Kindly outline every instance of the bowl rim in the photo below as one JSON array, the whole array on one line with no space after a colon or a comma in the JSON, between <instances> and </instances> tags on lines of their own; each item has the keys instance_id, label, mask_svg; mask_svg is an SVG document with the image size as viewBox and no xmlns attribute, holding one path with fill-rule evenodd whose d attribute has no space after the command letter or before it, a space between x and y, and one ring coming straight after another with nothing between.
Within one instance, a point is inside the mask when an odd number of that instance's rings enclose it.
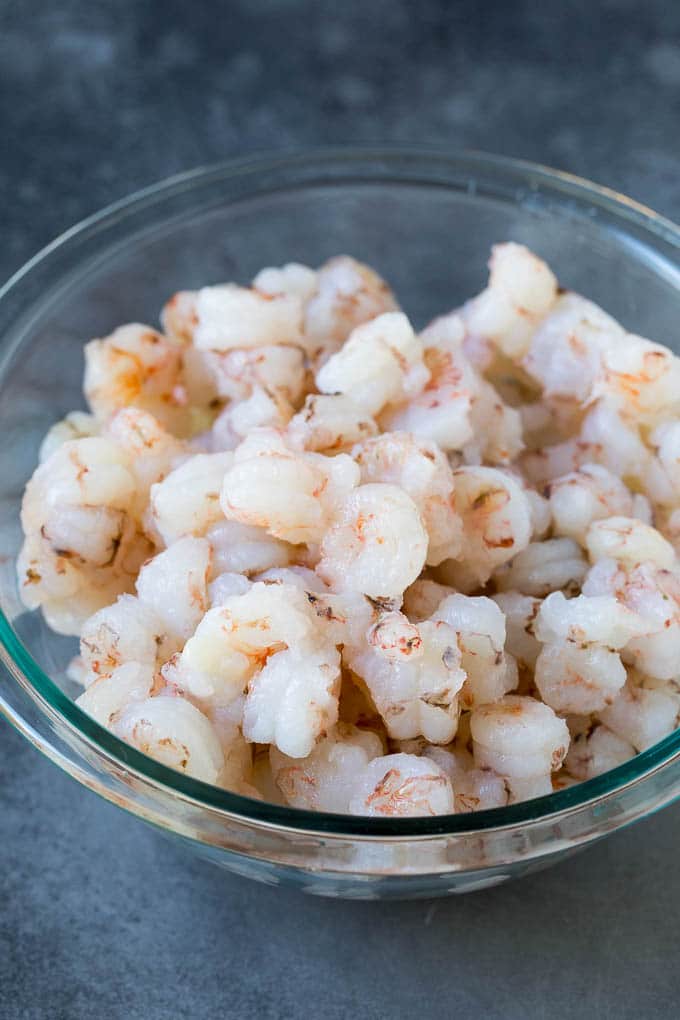
<instances>
[{"instance_id":1,"label":"bowl rim","mask_svg":"<svg viewBox=\"0 0 680 1020\"><path fill-rule=\"evenodd\" d=\"M0 656L9 672L45 714L55 716L96 753L110 760L138 778L195 805L264 827L327 836L414 838L469 835L554 820L619 794L680 758L680 729L604 775L529 801L474 813L410 818L375 818L304 810L251 799L188 776L158 762L118 738L81 710L37 664L0 608ZM467 171L472 179L484 171L521 180L530 191L565 196L601 209L616 221L635 224L647 234L660 239L680 252L680 227L644 205L613 190L568 173L528 161L471 150L447 150L432 146L383 145L323 148L262 153L200 166L156 182L112 203L65 230L18 269L0 289L0 302L7 299L26 276L44 264L51 256L155 204L214 181L261 175L269 171L317 168L320 174L357 165L366 175L366 164L372 161L388 167L431 159L450 170L449 188L461 188L453 172ZM25 736L28 727L17 711L0 697L0 708ZM0 373L15 345L1 344ZM49 740L32 732L33 742L49 755ZM331 176L326 182L341 183L348 178ZM393 179L408 184L409 178L403 174ZM363 178L366 183L379 181L377 175ZM315 183L305 178L303 185Z\"/></svg>"}]
</instances>

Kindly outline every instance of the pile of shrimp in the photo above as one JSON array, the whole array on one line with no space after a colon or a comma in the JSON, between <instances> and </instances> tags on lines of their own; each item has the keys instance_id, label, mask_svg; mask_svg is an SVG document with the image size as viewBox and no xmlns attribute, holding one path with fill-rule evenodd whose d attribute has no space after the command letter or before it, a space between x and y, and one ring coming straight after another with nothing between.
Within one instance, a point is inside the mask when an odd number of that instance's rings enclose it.
<instances>
[{"instance_id":1,"label":"pile of shrimp","mask_svg":"<svg viewBox=\"0 0 680 1020\"><path fill-rule=\"evenodd\" d=\"M262 270L249 287L228 284L177 293L161 311L162 331L133 323L85 346L84 392L90 411L73 412L49 431L23 501L19 585L26 607L40 609L53 630L81 638L68 674L83 687L77 704L117 736L174 769L249 797L314 810L374 816L438 815L486 809L533 798L604 773L663 738L679 724L680 681L680 361L666 348L631 334L586 298L561 290L549 266L521 245L494 246L486 290L417 333L378 273L347 256L335 257L316 270L295 263Z\"/></svg>"}]
</instances>

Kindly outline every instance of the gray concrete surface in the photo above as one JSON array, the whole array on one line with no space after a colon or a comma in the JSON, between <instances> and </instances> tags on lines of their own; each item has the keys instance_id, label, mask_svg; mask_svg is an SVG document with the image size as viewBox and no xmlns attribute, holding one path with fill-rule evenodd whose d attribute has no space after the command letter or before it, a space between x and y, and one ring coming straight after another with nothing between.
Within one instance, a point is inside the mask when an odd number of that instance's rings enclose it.
<instances>
[{"instance_id":1,"label":"gray concrete surface","mask_svg":"<svg viewBox=\"0 0 680 1020\"><path fill-rule=\"evenodd\" d=\"M301 0L132 2L7 0L0 8L0 194L2 198L0 273L3 277L70 223L140 186L199 163L271 147L386 140L476 147L555 164L626 192L675 218L680 217L680 6L661 0L602 0L598 3L375 1L369 4ZM0 723L0 1016L2 1020L203 1017L245 1018L464 1017L510 1020L567 1017L665 1018L677 1015L680 809L670 809L554 869L495 890L447 901L385 904L317 901L236 879L194 861L139 823L84 791L46 762L6 725Z\"/></svg>"}]
</instances>

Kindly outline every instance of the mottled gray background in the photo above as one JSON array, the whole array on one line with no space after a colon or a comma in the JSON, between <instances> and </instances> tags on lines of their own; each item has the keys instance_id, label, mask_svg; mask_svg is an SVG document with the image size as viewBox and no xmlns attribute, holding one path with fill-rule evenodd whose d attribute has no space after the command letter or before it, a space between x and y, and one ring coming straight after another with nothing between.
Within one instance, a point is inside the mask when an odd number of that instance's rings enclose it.
<instances>
[{"instance_id":1,"label":"mottled gray background","mask_svg":"<svg viewBox=\"0 0 680 1020\"><path fill-rule=\"evenodd\" d=\"M438 2L431 0L200 2L6 1L0 5L0 189L2 196L0 275L5 276L70 223L138 187L196 164L266 148L357 141L417 141L486 149L560 166L629 193L672 217L680 218L680 5L669 0ZM86 792L45 762L6 725L0 725L0 1018L36 1018L297 1017L359 1017L642 1018L677 1016L680 809L671 809L549 872L501 888L446 901L380 905L319 901L241 881L192 861L144 826Z\"/></svg>"}]
</instances>

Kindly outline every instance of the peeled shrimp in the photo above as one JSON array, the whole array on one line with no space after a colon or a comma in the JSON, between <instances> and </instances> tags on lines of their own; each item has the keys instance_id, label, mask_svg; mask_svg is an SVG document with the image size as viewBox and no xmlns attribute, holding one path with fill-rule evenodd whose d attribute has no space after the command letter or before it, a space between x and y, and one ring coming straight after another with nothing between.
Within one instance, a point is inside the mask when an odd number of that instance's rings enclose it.
<instances>
[{"instance_id":1,"label":"peeled shrimp","mask_svg":"<svg viewBox=\"0 0 680 1020\"><path fill-rule=\"evenodd\" d=\"M643 675L633 674L619 695L609 706L599 713L599 718L617 736L632 745L636 751L644 751L668 735L677 727L680 710L680 694L675 684L661 684Z\"/></svg>"},{"instance_id":2,"label":"peeled shrimp","mask_svg":"<svg viewBox=\"0 0 680 1020\"><path fill-rule=\"evenodd\" d=\"M428 537L417 507L409 495L397 486L380 483L361 485L349 493L341 503L329 530L323 535L318 573L329 585L375 597L398 597L416 579L426 561Z\"/></svg>"},{"instance_id":3,"label":"peeled shrimp","mask_svg":"<svg viewBox=\"0 0 680 1020\"><path fill-rule=\"evenodd\" d=\"M613 560L601 559L591 568L583 582L583 594L588 596L601 595L612 596L643 620L641 632L632 637L624 649L624 658L652 677L662 680L668 680L680 675L680 583L673 572L655 567L652 563L642 563L635 566L620 564Z\"/></svg>"},{"instance_id":4,"label":"peeled shrimp","mask_svg":"<svg viewBox=\"0 0 680 1020\"><path fill-rule=\"evenodd\" d=\"M424 362L429 378L425 377L420 388L409 400L387 411L380 420L384 429L410 432L419 437L437 444L444 451L461 450L473 437L473 427L471 419L472 404L479 386L478 379L460 351L437 347L425 349Z\"/></svg>"},{"instance_id":5,"label":"peeled shrimp","mask_svg":"<svg viewBox=\"0 0 680 1020\"><path fill-rule=\"evenodd\" d=\"M80 637L80 651L84 667L95 676L108 675L121 666L131 662L145 665L155 669L165 637L163 624L158 616L137 598L125 593L114 603L101 609L85 622Z\"/></svg>"},{"instance_id":6,"label":"peeled shrimp","mask_svg":"<svg viewBox=\"0 0 680 1020\"><path fill-rule=\"evenodd\" d=\"M443 620L423 621L417 627L402 617L400 626L394 619L380 620L369 633L369 650L345 649L345 656L351 668L363 678L391 736L402 740L422 735L431 743L448 743L455 735L459 710L457 696L465 680L465 674L460 667L461 657L454 629Z\"/></svg>"},{"instance_id":7,"label":"peeled shrimp","mask_svg":"<svg viewBox=\"0 0 680 1020\"><path fill-rule=\"evenodd\" d=\"M208 607L207 580L210 569L211 547L205 538L183 537L144 564L137 579L137 593L140 601L157 615L169 635L181 640L186 640L192 635Z\"/></svg>"},{"instance_id":8,"label":"peeled shrimp","mask_svg":"<svg viewBox=\"0 0 680 1020\"><path fill-rule=\"evenodd\" d=\"M308 650L300 648L289 648L270 657L262 670L251 680L244 710L243 733L250 742L271 743L291 758L305 758L310 754L318 738L328 732L338 719L338 700L340 685L340 656L335 648L325 646Z\"/></svg>"},{"instance_id":9,"label":"peeled shrimp","mask_svg":"<svg viewBox=\"0 0 680 1020\"><path fill-rule=\"evenodd\" d=\"M354 445L369 437L377 435L378 427L374 419L361 408L349 395L339 394L309 394L306 399L304 407L290 421L286 432L293 446L309 451L326 453L349 452Z\"/></svg>"},{"instance_id":10,"label":"peeled shrimp","mask_svg":"<svg viewBox=\"0 0 680 1020\"><path fill-rule=\"evenodd\" d=\"M461 553L451 565L451 570L444 569L441 580L455 582L458 566L471 580L472 586L484 584L496 568L517 556L529 544L532 529L530 505L520 485L508 474L494 468L469 466L457 469L454 473L455 508L463 519L463 537Z\"/></svg>"},{"instance_id":11,"label":"peeled shrimp","mask_svg":"<svg viewBox=\"0 0 680 1020\"><path fill-rule=\"evenodd\" d=\"M264 528L240 523L232 520L222 520L209 529L205 536L210 543L212 552L212 568L215 576L228 572L250 575L275 567L284 567L291 563L296 553L296 547L273 537Z\"/></svg>"},{"instance_id":12,"label":"peeled shrimp","mask_svg":"<svg viewBox=\"0 0 680 1020\"><path fill-rule=\"evenodd\" d=\"M505 648L517 661L519 665L533 669L541 646L535 635L535 621L541 605L541 599L521 594L515 591L504 591L492 597L504 615L506 633Z\"/></svg>"},{"instance_id":13,"label":"peeled shrimp","mask_svg":"<svg viewBox=\"0 0 680 1020\"><path fill-rule=\"evenodd\" d=\"M182 361L180 349L150 327L138 324L131 324L117 328L108 338L91 340L85 347L85 368L84 387L85 395L94 414L101 421L106 421L116 410L133 405L138 409L150 412L165 426L181 431L187 428L186 397L181 378Z\"/></svg>"},{"instance_id":14,"label":"peeled shrimp","mask_svg":"<svg viewBox=\"0 0 680 1020\"><path fill-rule=\"evenodd\" d=\"M293 295L298 297L304 302L308 301L315 295L318 285L318 273L305 265L298 263L292 262L280 267L266 267L258 272L252 282L253 289L270 296L285 295Z\"/></svg>"},{"instance_id":15,"label":"peeled shrimp","mask_svg":"<svg viewBox=\"0 0 680 1020\"><path fill-rule=\"evenodd\" d=\"M573 738L565 761L565 769L576 779L582 781L598 776L634 757L636 753L634 746L604 725L600 725Z\"/></svg>"},{"instance_id":16,"label":"peeled shrimp","mask_svg":"<svg viewBox=\"0 0 680 1020\"><path fill-rule=\"evenodd\" d=\"M162 481L151 486L147 521L147 525L153 535L158 535L166 547L182 536L189 535L202 536L223 517L220 505L220 495L224 477L233 460L233 455L229 453L197 454L189 458L165 477Z\"/></svg>"},{"instance_id":17,"label":"peeled shrimp","mask_svg":"<svg viewBox=\"0 0 680 1020\"><path fill-rule=\"evenodd\" d=\"M373 269L347 256L339 256L329 260L317 271L315 292L306 305L304 330L306 351L317 364L322 363L340 348L355 328L381 315L398 309L397 303L389 287Z\"/></svg>"},{"instance_id":18,"label":"peeled shrimp","mask_svg":"<svg viewBox=\"0 0 680 1020\"><path fill-rule=\"evenodd\" d=\"M255 289L246 288L231 284L203 288L197 292L195 303L196 324L193 333L193 343L199 350L228 351L235 348L259 348L274 344L301 346L302 340L303 304L299 296L289 293L270 295Z\"/></svg>"},{"instance_id":19,"label":"peeled shrimp","mask_svg":"<svg viewBox=\"0 0 680 1020\"><path fill-rule=\"evenodd\" d=\"M506 634L503 613L491 599L484 597L470 597L460 594L453 594L444 599L436 610L435 618L446 622L457 632L459 648L462 654L461 664L467 678L461 693L461 704L466 709L497 700L517 685L516 669L509 667L504 648Z\"/></svg>"},{"instance_id":20,"label":"peeled shrimp","mask_svg":"<svg viewBox=\"0 0 680 1020\"><path fill-rule=\"evenodd\" d=\"M359 468L348 456L341 454L332 458L318 454L297 452L289 448L274 430L261 430L236 450L233 464L225 475L221 498L222 510L227 518L244 524L263 527L273 536L293 543L312 542L321 539L342 500L358 484Z\"/></svg>"},{"instance_id":21,"label":"peeled shrimp","mask_svg":"<svg viewBox=\"0 0 680 1020\"><path fill-rule=\"evenodd\" d=\"M117 718L113 726L115 734L165 765L183 772L192 777L208 783L215 783L224 764L224 756L215 732L208 719L193 705L182 698L159 696L130 704Z\"/></svg>"},{"instance_id":22,"label":"peeled shrimp","mask_svg":"<svg viewBox=\"0 0 680 1020\"><path fill-rule=\"evenodd\" d=\"M579 644L598 644L610 649L622 649L631 639L645 632L645 623L641 616L611 595L581 595L567 600L562 592L556 591L547 596L542 602L533 622L532 631L539 641L545 643L567 641Z\"/></svg>"},{"instance_id":23,"label":"peeled shrimp","mask_svg":"<svg viewBox=\"0 0 680 1020\"><path fill-rule=\"evenodd\" d=\"M78 633L85 619L122 592L131 589L139 562L133 553L139 542L129 512L135 500L135 483L127 457L117 444L98 436L63 443L40 465L27 485L22 505L21 518L26 538L17 562L21 598L30 609L41 605L55 627L64 633ZM142 558L148 551L142 540Z\"/></svg>"},{"instance_id":24,"label":"peeled shrimp","mask_svg":"<svg viewBox=\"0 0 680 1020\"><path fill-rule=\"evenodd\" d=\"M73 411L66 415L64 419L58 422L49 429L41 444L39 454L39 462L44 462L61 445L65 442L98 435L100 428L100 424L94 416L85 412Z\"/></svg>"},{"instance_id":25,"label":"peeled shrimp","mask_svg":"<svg viewBox=\"0 0 680 1020\"><path fill-rule=\"evenodd\" d=\"M317 743L310 755L303 759L289 757L281 753L276 747L272 747L269 754L273 778L288 804L309 810L319 810L347 814L356 783L356 777L372 760L382 755L382 745L379 737L374 733L343 723L338 723L328 735Z\"/></svg>"},{"instance_id":26,"label":"peeled shrimp","mask_svg":"<svg viewBox=\"0 0 680 1020\"><path fill-rule=\"evenodd\" d=\"M454 791L455 813L485 810L506 805L508 801L508 790L505 780L492 770L475 768L471 755L455 749L455 744L447 748L436 746L426 746L421 753L438 765L450 779Z\"/></svg>"},{"instance_id":27,"label":"peeled shrimp","mask_svg":"<svg viewBox=\"0 0 680 1020\"><path fill-rule=\"evenodd\" d=\"M463 307L461 315L469 332L476 336L490 338L505 354L514 359L519 358L525 353L537 324L549 311L557 296L557 281L546 264L521 244L507 243L494 246L489 264L490 274L487 288L478 296Z\"/></svg>"},{"instance_id":28,"label":"peeled shrimp","mask_svg":"<svg viewBox=\"0 0 680 1020\"><path fill-rule=\"evenodd\" d=\"M356 328L340 350L331 356L316 374L316 383L319 390L327 394L340 393L348 395L368 414L374 415L386 405L419 392L427 381L429 374L422 360L423 349L406 316L396 311L382 315Z\"/></svg>"},{"instance_id":29,"label":"peeled shrimp","mask_svg":"<svg viewBox=\"0 0 680 1020\"><path fill-rule=\"evenodd\" d=\"M453 476L447 460L436 444L401 432L391 432L366 441L353 449L352 455L361 468L361 481L365 483L381 482L399 486L411 497L420 511L422 520L429 537L427 563L435 565L445 559L459 554L462 535L462 522L453 505Z\"/></svg>"},{"instance_id":30,"label":"peeled shrimp","mask_svg":"<svg viewBox=\"0 0 680 1020\"><path fill-rule=\"evenodd\" d=\"M556 715L550 707L532 698L513 695L507 695L494 704L480 706L471 713L470 721L475 763L482 768L490 768L507 780L513 800L521 799L528 788L536 795L550 791L549 775L561 766L569 746L569 732L565 722Z\"/></svg>"},{"instance_id":31,"label":"peeled shrimp","mask_svg":"<svg viewBox=\"0 0 680 1020\"><path fill-rule=\"evenodd\" d=\"M450 781L443 771L429 758L405 754L397 754L374 758L357 776L348 810L350 814L378 817L399 817L449 814L454 812L454 798Z\"/></svg>"},{"instance_id":32,"label":"peeled shrimp","mask_svg":"<svg viewBox=\"0 0 680 1020\"><path fill-rule=\"evenodd\" d=\"M567 397L582 404L593 397L596 384L602 376L604 353L610 349L620 353L625 334L621 326L594 303L571 292L559 297L550 313L542 322L531 339L523 364L528 373L540 382L546 397Z\"/></svg>"},{"instance_id":33,"label":"peeled shrimp","mask_svg":"<svg viewBox=\"0 0 680 1020\"><path fill-rule=\"evenodd\" d=\"M154 683L154 672L151 666L132 661L115 667L111 672L98 676L76 700L79 707L103 726L110 728L114 726L119 716L129 706L145 700L151 694Z\"/></svg>"},{"instance_id":34,"label":"peeled shrimp","mask_svg":"<svg viewBox=\"0 0 680 1020\"><path fill-rule=\"evenodd\" d=\"M614 559L621 563L632 566L642 562L650 563L662 569L670 569L675 564L675 552L672 545L655 529L634 518L619 516L612 516L607 519L593 522L587 533L585 541L591 561L596 562L601 559Z\"/></svg>"},{"instance_id":35,"label":"peeled shrimp","mask_svg":"<svg viewBox=\"0 0 680 1020\"><path fill-rule=\"evenodd\" d=\"M568 641L554 641L544 645L535 663L535 683L545 704L562 714L572 713L583 714L597 712L613 702L626 681L626 672L618 654L612 650L596 644L578 644Z\"/></svg>"},{"instance_id":36,"label":"peeled shrimp","mask_svg":"<svg viewBox=\"0 0 680 1020\"><path fill-rule=\"evenodd\" d=\"M209 351L204 354L207 369L214 377L216 392L219 396L235 400L243 400L251 396L255 388L282 395L289 403L294 404L302 397L305 387L305 376L304 353L300 348L278 344L261 347L238 348L222 353Z\"/></svg>"},{"instance_id":37,"label":"peeled shrimp","mask_svg":"<svg viewBox=\"0 0 680 1020\"><path fill-rule=\"evenodd\" d=\"M439 605L447 595L453 594L453 589L430 579L419 579L406 589L403 600L403 612L413 622L418 623L433 616Z\"/></svg>"},{"instance_id":38,"label":"peeled shrimp","mask_svg":"<svg viewBox=\"0 0 680 1020\"><path fill-rule=\"evenodd\" d=\"M579 586L587 570L587 563L579 547L573 540L565 538L557 538L530 544L515 557L511 563L498 570L495 575L496 586L501 591L517 591L525 595L544 596L555 590L564 590L569 591Z\"/></svg>"},{"instance_id":39,"label":"peeled shrimp","mask_svg":"<svg viewBox=\"0 0 680 1020\"><path fill-rule=\"evenodd\" d=\"M622 481L603 466L596 464L584 464L580 469L556 479L549 486L550 509L554 524L554 535L572 538L583 545L588 528L594 521L618 515L630 515L633 508L633 497Z\"/></svg>"}]
</instances>

